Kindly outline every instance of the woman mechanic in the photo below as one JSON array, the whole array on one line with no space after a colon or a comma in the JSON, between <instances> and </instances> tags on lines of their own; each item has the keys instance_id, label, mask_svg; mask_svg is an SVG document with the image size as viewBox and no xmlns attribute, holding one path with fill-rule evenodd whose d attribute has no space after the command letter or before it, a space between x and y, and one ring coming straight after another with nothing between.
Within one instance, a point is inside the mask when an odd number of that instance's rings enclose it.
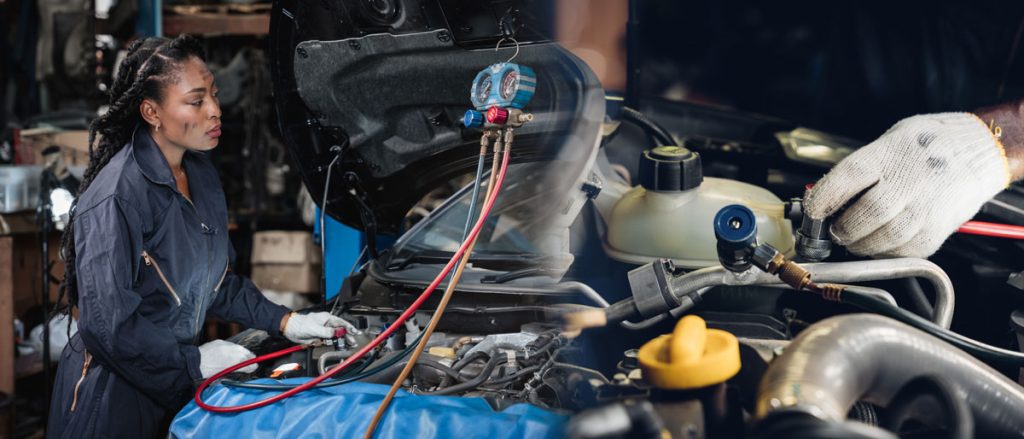
<instances>
[{"instance_id":1,"label":"woman mechanic","mask_svg":"<svg viewBox=\"0 0 1024 439\"><path fill-rule=\"evenodd\" d=\"M78 330L62 353L55 384L47 433L48 437L151 437L164 435L168 421L189 399L198 381L254 355L244 347L220 339L196 347L195 343L207 313L301 343L332 337L336 327L356 328L328 313L296 314L265 299L251 281L229 271L234 254L228 236L226 203L216 169L206 153L217 146L221 128L217 89L197 41L186 35L174 39L150 38L132 43L112 85L109 110L90 126L91 153L74 213L61 247L67 266L65 285L69 305L78 307Z\"/></svg>"}]
</instances>

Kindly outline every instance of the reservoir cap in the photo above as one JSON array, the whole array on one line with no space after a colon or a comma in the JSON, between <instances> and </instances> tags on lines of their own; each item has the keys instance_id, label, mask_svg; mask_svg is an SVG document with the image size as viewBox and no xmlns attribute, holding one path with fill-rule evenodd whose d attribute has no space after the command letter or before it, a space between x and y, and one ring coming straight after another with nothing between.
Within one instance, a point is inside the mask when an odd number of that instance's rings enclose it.
<instances>
[{"instance_id":1,"label":"reservoir cap","mask_svg":"<svg viewBox=\"0 0 1024 439\"><path fill-rule=\"evenodd\" d=\"M640 185L649 190L665 192L675 192L688 190L698 187L703 179L701 160L699 154L681 146L668 145L657 147L643 152L640 163L639 176Z\"/></svg>"}]
</instances>

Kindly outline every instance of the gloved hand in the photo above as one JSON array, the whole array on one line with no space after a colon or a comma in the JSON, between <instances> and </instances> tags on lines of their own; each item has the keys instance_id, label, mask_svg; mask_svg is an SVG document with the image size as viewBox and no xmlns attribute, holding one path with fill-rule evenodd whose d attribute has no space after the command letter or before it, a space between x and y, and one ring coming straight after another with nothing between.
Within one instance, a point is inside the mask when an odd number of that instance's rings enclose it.
<instances>
[{"instance_id":1,"label":"gloved hand","mask_svg":"<svg viewBox=\"0 0 1024 439\"><path fill-rule=\"evenodd\" d=\"M936 251L951 233L975 215L982 205L1010 183L1008 164L1003 147L982 120L970 113L941 113L915 116L901 120L876 140L858 150L843 160L812 188L805 200L805 213L814 219L828 218L852 201L848 208L832 219L831 232L835 241L855 254L878 257L927 257Z\"/></svg>"},{"instance_id":2,"label":"gloved hand","mask_svg":"<svg viewBox=\"0 0 1024 439\"><path fill-rule=\"evenodd\" d=\"M286 338L295 343L304 344L323 339L330 339L334 337L335 329L343 327L347 329L346 341L354 345L356 341L354 335L362 333L350 323L328 312L315 312L317 313L304 314L292 313L285 324L282 333Z\"/></svg>"},{"instance_id":3,"label":"gloved hand","mask_svg":"<svg viewBox=\"0 0 1024 439\"><path fill-rule=\"evenodd\" d=\"M199 346L200 360L200 369L203 378L207 378L229 367L250 359L255 358L254 354L243 346L223 340L217 339ZM257 365L253 364L237 370L241 372L250 373L257 371Z\"/></svg>"}]
</instances>

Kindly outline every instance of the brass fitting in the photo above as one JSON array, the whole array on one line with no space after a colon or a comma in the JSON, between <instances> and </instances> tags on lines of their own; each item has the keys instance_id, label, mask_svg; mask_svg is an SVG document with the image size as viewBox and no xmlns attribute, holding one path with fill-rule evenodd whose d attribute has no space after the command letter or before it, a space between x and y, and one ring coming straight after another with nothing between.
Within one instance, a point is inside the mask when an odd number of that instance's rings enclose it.
<instances>
[{"instance_id":1,"label":"brass fitting","mask_svg":"<svg viewBox=\"0 0 1024 439\"><path fill-rule=\"evenodd\" d=\"M791 261L787 260L783 254L773 247L767 244L762 244L755 247L752 257L753 264L767 273L777 275L783 282L797 290L802 290L813 284L810 278L810 273L799 265Z\"/></svg>"},{"instance_id":2,"label":"brass fitting","mask_svg":"<svg viewBox=\"0 0 1024 439\"><path fill-rule=\"evenodd\" d=\"M816 285L811 279L811 273L797 263L787 260L783 254L773 247L767 244L761 244L754 249L752 257L753 264L765 272L778 276L781 281L798 291L805 290L820 294L826 300L839 301L843 290L842 286L831 284Z\"/></svg>"},{"instance_id":3,"label":"brass fitting","mask_svg":"<svg viewBox=\"0 0 1024 439\"><path fill-rule=\"evenodd\" d=\"M815 285L817 291L824 299L837 302L841 302L841 295L843 291L844 287L839 285L831 284L823 284L821 285Z\"/></svg>"},{"instance_id":4,"label":"brass fitting","mask_svg":"<svg viewBox=\"0 0 1024 439\"><path fill-rule=\"evenodd\" d=\"M514 109L509 109L509 115L507 125L511 127L520 127L524 124L533 120L534 117L532 113L526 113L519 109Z\"/></svg>"},{"instance_id":5,"label":"brass fitting","mask_svg":"<svg viewBox=\"0 0 1024 439\"><path fill-rule=\"evenodd\" d=\"M777 269L777 275L783 282L797 290L802 290L813 284L811 280L811 274L801 266L791 261L786 261Z\"/></svg>"}]
</instances>

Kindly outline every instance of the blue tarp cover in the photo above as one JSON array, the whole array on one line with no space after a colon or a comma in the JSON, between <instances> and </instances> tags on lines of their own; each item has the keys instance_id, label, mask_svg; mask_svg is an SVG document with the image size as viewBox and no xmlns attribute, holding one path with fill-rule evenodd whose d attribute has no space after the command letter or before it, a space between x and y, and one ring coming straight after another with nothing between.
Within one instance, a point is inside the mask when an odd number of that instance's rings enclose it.
<instances>
[{"instance_id":1,"label":"blue tarp cover","mask_svg":"<svg viewBox=\"0 0 1024 439\"><path fill-rule=\"evenodd\" d=\"M322 389L309 390L280 402L245 412L226 414L211 413L199 408L192 400L175 418L169 431L174 438L361 438L389 387L385 385L355 382ZM414 395L400 390L396 395L374 438L489 438L562 438L567 417L527 404L517 404L499 412L494 411L482 398ZM205 391L205 402L219 406L238 405L264 399L274 394L273 392L228 387L217 385ZM292 384L304 382L310 378L293 378L280 381ZM279 381L260 379L252 382L275 383Z\"/></svg>"}]
</instances>

